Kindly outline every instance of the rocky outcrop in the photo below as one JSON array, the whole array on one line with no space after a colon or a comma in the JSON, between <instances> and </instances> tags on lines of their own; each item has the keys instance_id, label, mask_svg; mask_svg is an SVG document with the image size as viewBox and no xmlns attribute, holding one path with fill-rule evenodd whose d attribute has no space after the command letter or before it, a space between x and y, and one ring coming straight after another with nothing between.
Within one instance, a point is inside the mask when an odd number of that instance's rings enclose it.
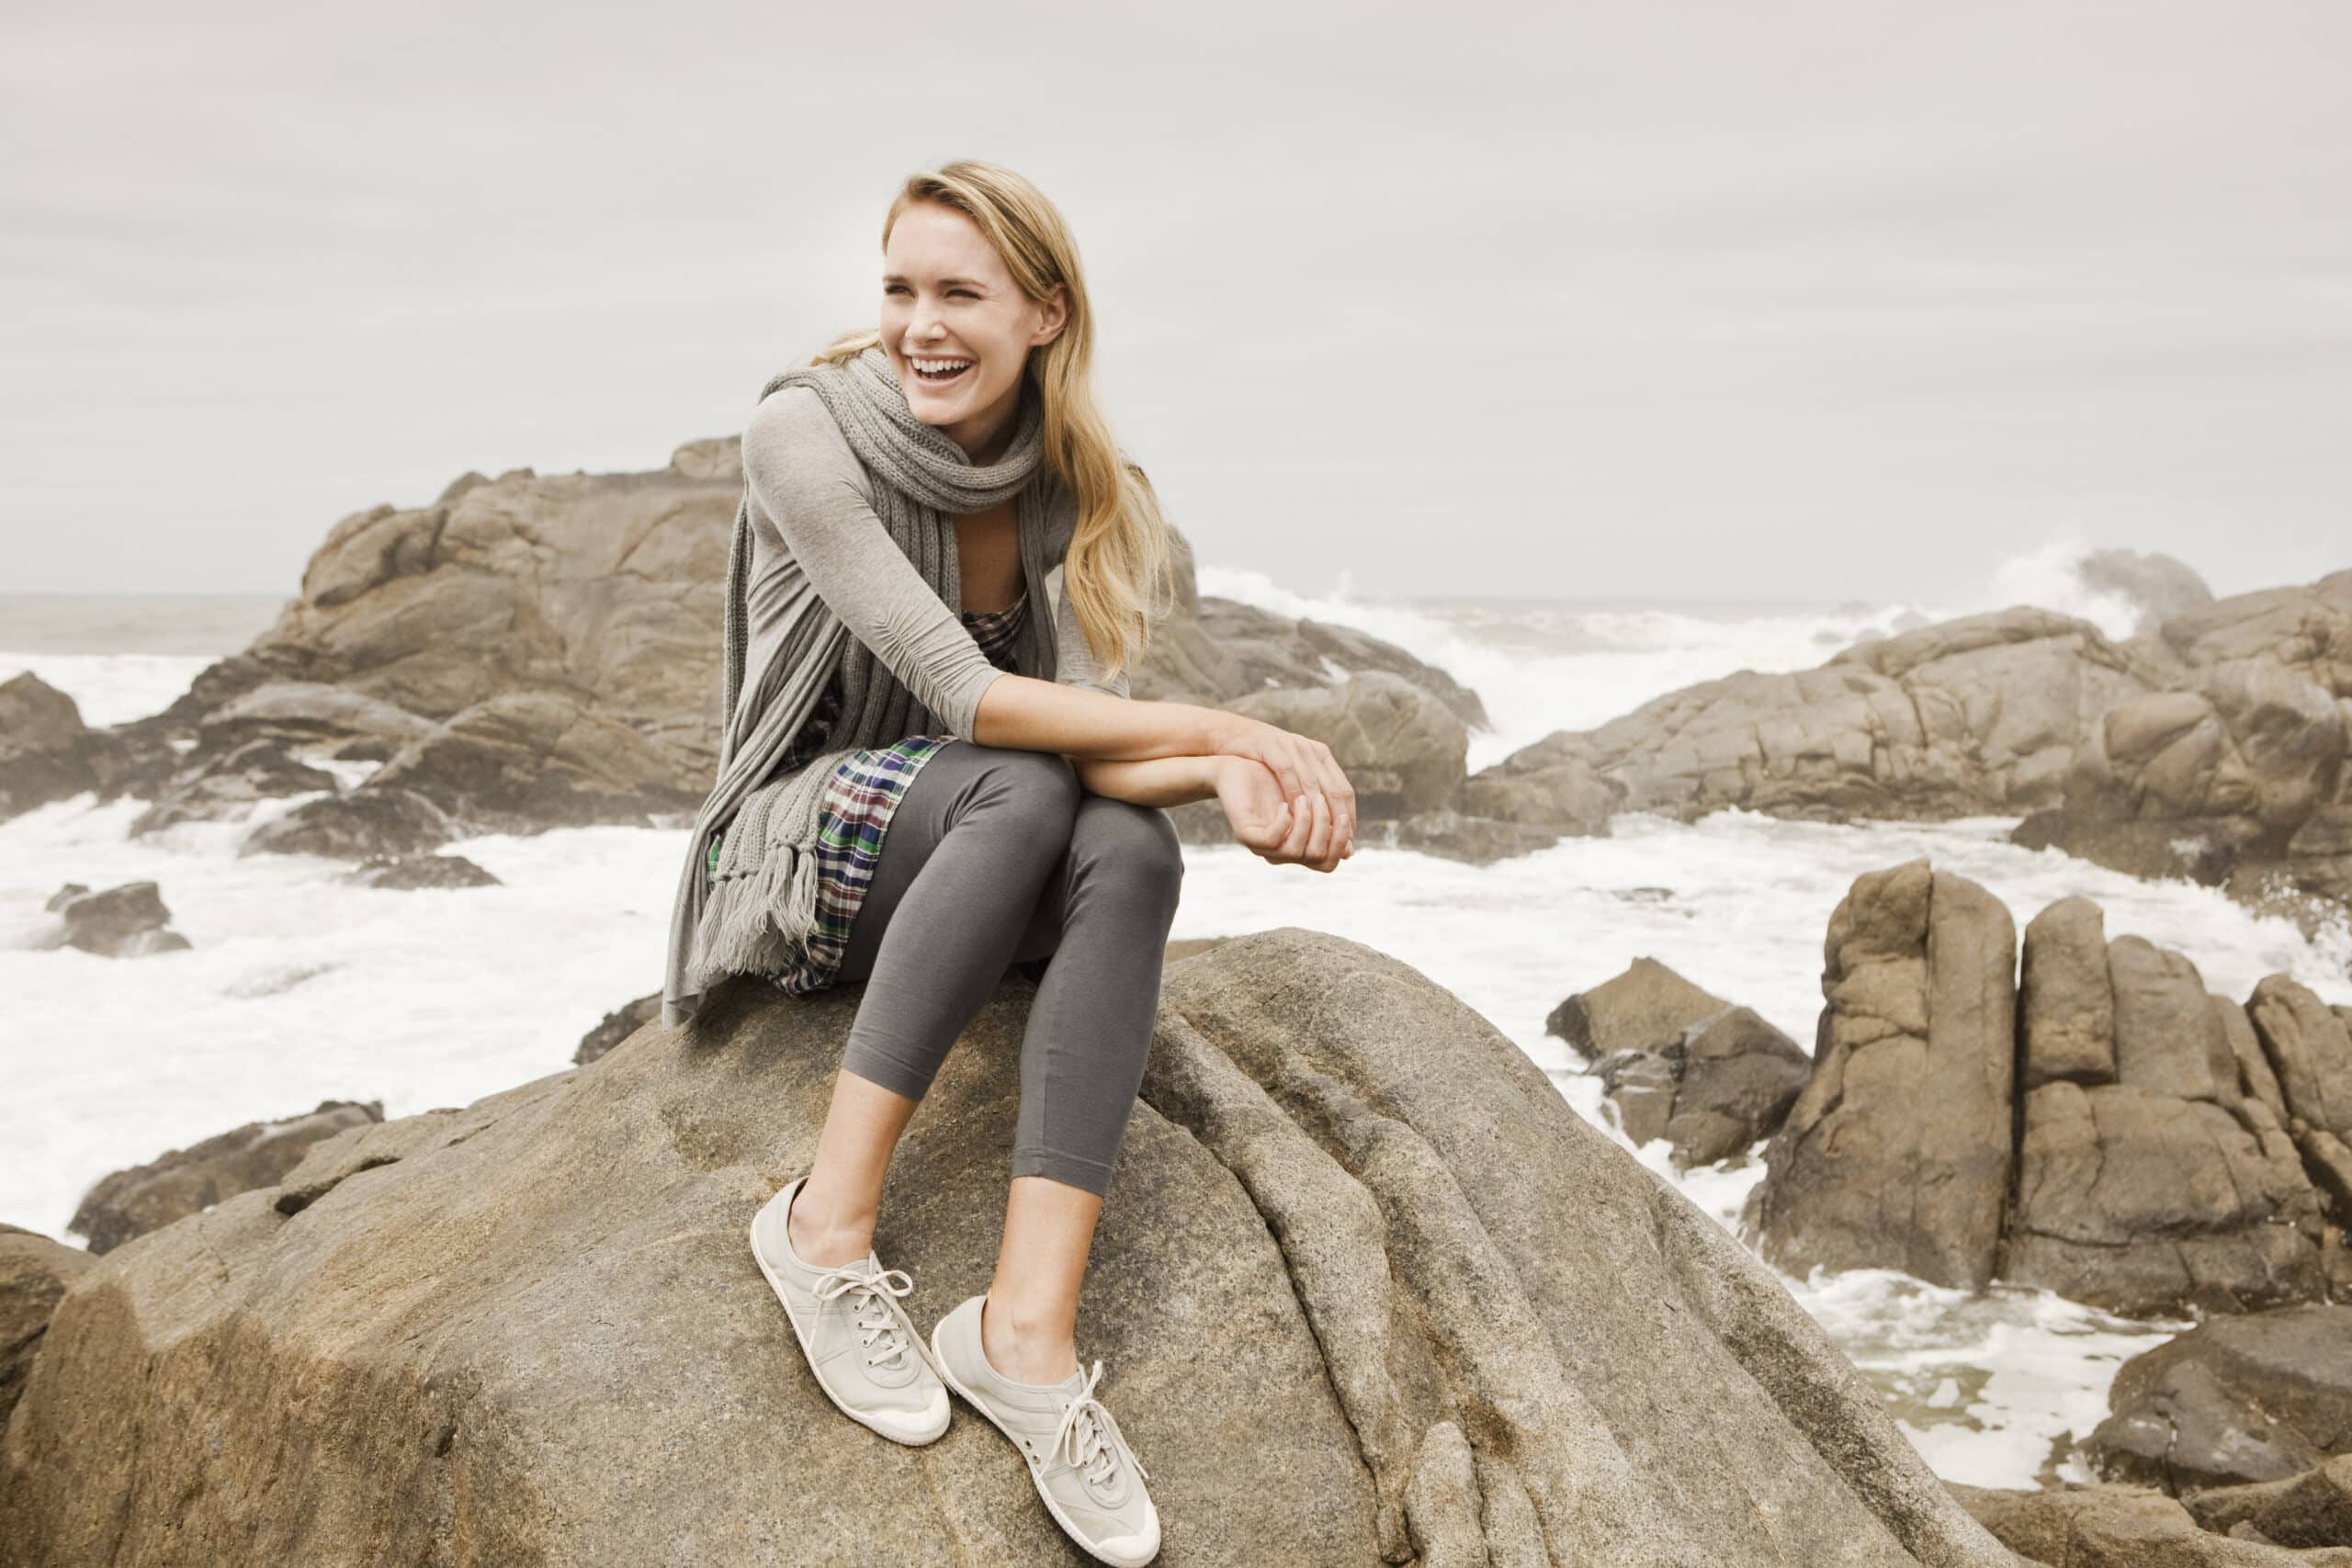
<instances>
[{"instance_id":1,"label":"rocky outcrop","mask_svg":"<svg viewBox=\"0 0 2352 1568\"><path fill-rule=\"evenodd\" d=\"M99 1254L243 1192L277 1184L301 1159L311 1145L349 1127L382 1121L382 1103L322 1100L311 1112L274 1121L249 1122L141 1165L110 1173L92 1187L78 1205L67 1229L86 1238L90 1254Z\"/></svg>"},{"instance_id":2,"label":"rocky outcrop","mask_svg":"<svg viewBox=\"0 0 2352 1568\"><path fill-rule=\"evenodd\" d=\"M2177 1493L2199 1487L2290 1479L2352 1450L2352 1308L2314 1303L2242 1316L2218 1317L2123 1363L2109 1388L2109 1415L2084 1445L2093 1466L2109 1479L2146 1483Z\"/></svg>"},{"instance_id":3,"label":"rocky outcrop","mask_svg":"<svg viewBox=\"0 0 2352 1568\"><path fill-rule=\"evenodd\" d=\"M2352 570L2309 584L2237 595L2168 615L2153 639L2180 667L2178 676L2109 704L2083 730L2060 803L2019 823L2019 842L2057 847L2140 874L2179 874L2222 886L2250 903L2300 893L2340 908L2352 897Z\"/></svg>"},{"instance_id":4,"label":"rocky outcrop","mask_svg":"<svg viewBox=\"0 0 2352 1568\"><path fill-rule=\"evenodd\" d=\"M1288 928L1230 941L1167 970L1150 1066L1094 1247L1080 1341L1154 1482L1168 1564L1492 1561L1657 1565L2006 1565L2013 1560L1939 1484L1857 1373L1755 1258L1569 1109L1540 1070L1479 1015L1406 966L1353 942ZM854 1441L803 1368L741 1239L747 1217L812 1151L854 996L782 1000L736 982L684 1030L646 1027L599 1060L455 1109L348 1131L316 1145L278 1187L243 1194L110 1253L64 1296L0 1451L0 1563L326 1561L1061 1561L1069 1551L999 1434L967 1418L925 1450ZM1033 987L1010 975L951 1055L893 1165L878 1246L917 1284L910 1309L924 1324L986 1281L1000 1231L1003 1137L1017 1100L1018 1037Z\"/></svg>"},{"instance_id":5,"label":"rocky outcrop","mask_svg":"<svg viewBox=\"0 0 2352 1568\"><path fill-rule=\"evenodd\" d=\"M2080 728L2119 698L2164 685L2177 664L2151 650L2114 644L2086 621L2022 607L1956 619L1849 648L1810 671L1768 674L1747 671L1668 694L1590 731L1557 732L1472 776L1464 794L1484 813L1555 826L1584 821L1603 808L1648 811L1687 821L1727 806L1792 818L1934 819L1977 814L2012 814L2057 804Z\"/></svg>"},{"instance_id":6,"label":"rocky outcrop","mask_svg":"<svg viewBox=\"0 0 2352 1568\"><path fill-rule=\"evenodd\" d=\"M2024 942L2021 1076L2026 1086L2017 1190L1998 1269L2002 1278L2137 1315L2177 1314L2189 1310L2241 1312L2324 1296L2322 1207L2282 1120L2271 1107L2241 1092L2239 1062L2221 1007L2188 958L2129 935L2107 942L2098 907L2078 897L2053 903L2029 925Z\"/></svg>"},{"instance_id":7,"label":"rocky outcrop","mask_svg":"<svg viewBox=\"0 0 2352 1568\"><path fill-rule=\"evenodd\" d=\"M18 1399L56 1305L66 1290L96 1263L92 1254L11 1224L0 1224L0 1427L4 1427Z\"/></svg>"},{"instance_id":8,"label":"rocky outcrop","mask_svg":"<svg viewBox=\"0 0 2352 1568\"><path fill-rule=\"evenodd\" d=\"M20 762L0 752L0 816L62 789L135 795L154 802L139 832L193 819L240 818L267 796L322 791L293 823L266 822L247 847L360 858L417 852L450 837L605 822L670 824L698 809L716 771L723 569L743 479L732 437L688 443L658 472L612 475L466 474L426 507L378 506L338 522L307 566L300 593L252 647L207 669L166 713L96 736L110 760L103 770L72 765L80 728L42 701L40 754ZM1190 545L1178 536L1173 607L1131 680L1136 697L1213 705L1269 705L1343 752L1371 818L1397 822L1391 840L1479 861L1552 841L1554 834L1501 829L1460 808L1465 731L1489 726L1476 695L1397 646L1342 626L1281 616L1198 592ZM343 798L321 763L380 763ZM449 819L442 838L426 829L410 799ZM1199 824L1227 842L1221 815ZM0 723L0 736L37 728Z\"/></svg>"},{"instance_id":9,"label":"rocky outcrop","mask_svg":"<svg viewBox=\"0 0 2352 1568\"><path fill-rule=\"evenodd\" d=\"M1767 1178L1751 1191L1741 1227L1782 1269L1896 1267L1937 1284L1977 1289L1994 1277L2009 1182L2016 999L2014 924L2005 906L1978 885L1918 860L1859 877L1830 919L1812 1077L1766 1151Z\"/></svg>"},{"instance_id":10,"label":"rocky outcrop","mask_svg":"<svg viewBox=\"0 0 2352 1568\"><path fill-rule=\"evenodd\" d=\"M2324 1298L2344 1271L2342 1226L2352 1213L2351 1041L2338 1014L2283 974L2263 981L2247 1008L2209 992L2191 960L2130 934L2109 942L2099 908L2080 897L2053 902L2028 925L2019 981L2009 913L1980 887L1917 862L1859 877L1832 919L1811 1077L1766 1152L1767 1177L1750 1192L1740 1226L1770 1259L1789 1269L1890 1268L1972 1290L1997 1277L2138 1316L2247 1311Z\"/></svg>"}]
</instances>

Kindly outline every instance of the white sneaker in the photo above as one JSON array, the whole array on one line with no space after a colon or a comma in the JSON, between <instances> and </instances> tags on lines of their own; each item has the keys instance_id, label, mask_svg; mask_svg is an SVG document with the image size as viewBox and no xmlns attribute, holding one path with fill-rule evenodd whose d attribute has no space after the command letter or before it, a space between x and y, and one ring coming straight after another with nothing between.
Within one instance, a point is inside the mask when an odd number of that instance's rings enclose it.
<instances>
[{"instance_id":1,"label":"white sneaker","mask_svg":"<svg viewBox=\"0 0 2352 1568\"><path fill-rule=\"evenodd\" d=\"M842 1412L888 1438L916 1447L942 1437L950 1422L946 1390L924 1356L921 1338L897 1300L911 1292L911 1280L903 1270L885 1269L875 1254L835 1267L805 1263L791 1248L786 1220L791 1201L807 1179L804 1174L773 1197L754 1216L749 1231L752 1255L783 1306L820 1386Z\"/></svg>"},{"instance_id":2,"label":"white sneaker","mask_svg":"<svg viewBox=\"0 0 2352 1568\"><path fill-rule=\"evenodd\" d=\"M1142 1483L1147 1477L1108 1410L1092 1396L1102 1371L1102 1361L1055 1386L1021 1383L1001 1377L986 1359L981 1337L982 1295L970 1296L941 1320L931 1335L932 1355L945 1383L987 1417L1025 1453L1035 1487L1052 1516L1069 1536L1097 1560L1122 1568L1138 1568L1157 1556L1160 1543L1160 1520Z\"/></svg>"}]
</instances>

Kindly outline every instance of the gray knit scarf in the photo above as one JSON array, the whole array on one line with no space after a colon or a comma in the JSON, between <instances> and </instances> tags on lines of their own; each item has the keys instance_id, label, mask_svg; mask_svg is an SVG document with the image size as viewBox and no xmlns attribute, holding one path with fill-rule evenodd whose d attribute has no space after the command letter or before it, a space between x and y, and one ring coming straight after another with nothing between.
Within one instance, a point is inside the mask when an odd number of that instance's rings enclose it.
<instances>
[{"instance_id":1,"label":"gray knit scarf","mask_svg":"<svg viewBox=\"0 0 2352 1568\"><path fill-rule=\"evenodd\" d=\"M697 1011L703 992L727 975L775 969L791 962L814 927L819 892L815 847L828 778L852 752L939 730L939 721L820 598L808 600L819 626L808 662L786 682L760 682L774 706L796 710L774 724L759 715L743 748L734 745L749 638L745 602L752 540L748 479L730 544L724 596L721 748L718 782L698 817L673 918L664 986L663 1024L673 1027ZM886 352L876 344L844 365L799 366L776 375L762 389L761 400L786 386L804 385L817 392L871 478L877 515L889 536L951 610L961 606L954 519L1015 498L1025 562L1035 561L1035 541L1067 533L1075 514L1069 491L1044 466L1045 483L1028 484L1044 464L1043 409L1034 389L1025 389L1012 444L997 462L977 467L944 432L914 417ZM787 774L771 777L837 665L842 677L842 714L828 739L839 743ZM1028 615L1018 658L1023 673L1054 679L1054 643L1046 615ZM715 880L706 888L710 839L724 831Z\"/></svg>"}]
</instances>

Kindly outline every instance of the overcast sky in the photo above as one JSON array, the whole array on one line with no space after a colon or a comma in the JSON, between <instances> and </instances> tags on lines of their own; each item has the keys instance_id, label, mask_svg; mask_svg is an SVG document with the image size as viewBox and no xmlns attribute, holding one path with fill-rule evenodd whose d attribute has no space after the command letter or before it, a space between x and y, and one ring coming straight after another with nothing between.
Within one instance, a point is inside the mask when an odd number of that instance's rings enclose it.
<instances>
[{"instance_id":1,"label":"overcast sky","mask_svg":"<svg viewBox=\"0 0 2352 1568\"><path fill-rule=\"evenodd\" d=\"M1036 180L1075 228L1098 309L1099 374L1116 432L1208 562L1257 568L1292 590L1637 598L1967 598L2052 533L2181 556L2226 593L2352 568L2352 7L2340 0L1984 4L1366 5L958 6L12 6L1 28L0 590L295 592L304 562L336 518L379 502L424 504L462 471L652 469L681 442L737 430L763 380L836 329L875 320L882 212L905 173L961 155L1003 162Z\"/></svg>"}]
</instances>

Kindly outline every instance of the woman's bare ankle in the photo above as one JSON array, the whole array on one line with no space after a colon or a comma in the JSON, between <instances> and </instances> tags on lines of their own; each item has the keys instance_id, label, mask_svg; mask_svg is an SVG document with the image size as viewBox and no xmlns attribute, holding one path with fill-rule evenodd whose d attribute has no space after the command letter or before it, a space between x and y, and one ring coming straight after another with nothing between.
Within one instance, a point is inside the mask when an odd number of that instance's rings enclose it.
<instances>
[{"instance_id":1,"label":"woman's bare ankle","mask_svg":"<svg viewBox=\"0 0 2352 1568\"><path fill-rule=\"evenodd\" d=\"M873 1215L842 1223L825 1212L820 1202L810 1196L805 1182L788 1207L786 1216L787 1237L795 1255L804 1263L823 1269L862 1258L871 1250L874 1224Z\"/></svg>"},{"instance_id":2,"label":"woman's bare ankle","mask_svg":"<svg viewBox=\"0 0 2352 1568\"><path fill-rule=\"evenodd\" d=\"M1043 1325L1023 1326L1018 1313L999 1307L993 1292L983 1302L981 1329L983 1355L997 1374L1016 1382L1050 1386L1063 1382L1079 1370L1072 1336Z\"/></svg>"}]
</instances>

